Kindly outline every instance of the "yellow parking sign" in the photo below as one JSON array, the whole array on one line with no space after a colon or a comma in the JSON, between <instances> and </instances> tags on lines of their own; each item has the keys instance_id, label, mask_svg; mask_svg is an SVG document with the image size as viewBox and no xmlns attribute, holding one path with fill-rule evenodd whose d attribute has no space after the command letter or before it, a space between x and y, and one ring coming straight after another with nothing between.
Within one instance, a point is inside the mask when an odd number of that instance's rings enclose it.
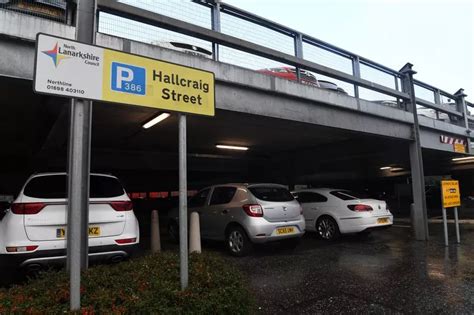
<instances>
[{"instance_id":1,"label":"yellow parking sign","mask_svg":"<svg viewBox=\"0 0 474 315\"><path fill-rule=\"evenodd\" d=\"M442 188L442 192L443 208L457 207L461 205L459 182L456 180L442 180L441 183Z\"/></svg>"},{"instance_id":2,"label":"yellow parking sign","mask_svg":"<svg viewBox=\"0 0 474 315\"><path fill-rule=\"evenodd\" d=\"M174 111L205 115L214 116L214 74L210 72L143 57L106 49L104 49L104 68L102 98L106 101L152 107Z\"/></svg>"}]
</instances>

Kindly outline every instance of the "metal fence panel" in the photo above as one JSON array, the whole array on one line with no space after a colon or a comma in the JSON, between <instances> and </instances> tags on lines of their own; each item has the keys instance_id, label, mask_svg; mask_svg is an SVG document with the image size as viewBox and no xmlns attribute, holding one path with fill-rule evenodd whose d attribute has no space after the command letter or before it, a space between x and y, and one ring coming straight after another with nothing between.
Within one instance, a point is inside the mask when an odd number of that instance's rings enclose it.
<instances>
[{"instance_id":1,"label":"metal fence panel","mask_svg":"<svg viewBox=\"0 0 474 315\"><path fill-rule=\"evenodd\" d=\"M68 5L65 0L0 0L0 9L13 11L33 16L50 19L58 22L65 23L67 22L67 9Z\"/></svg>"}]
</instances>

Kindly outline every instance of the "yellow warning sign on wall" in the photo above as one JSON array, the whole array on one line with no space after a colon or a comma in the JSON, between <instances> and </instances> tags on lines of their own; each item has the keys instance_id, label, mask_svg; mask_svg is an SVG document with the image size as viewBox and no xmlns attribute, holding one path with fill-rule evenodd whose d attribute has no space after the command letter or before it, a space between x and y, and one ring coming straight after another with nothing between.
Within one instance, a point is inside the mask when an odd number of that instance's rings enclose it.
<instances>
[{"instance_id":1,"label":"yellow warning sign on wall","mask_svg":"<svg viewBox=\"0 0 474 315\"><path fill-rule=\"evenodd\" d=\"M454 146L454 152L459 153L466 153L466 148L464 144L455 143L453 146Z\"/></svg>"},{"instance_id":2,"label":"yellow warning sign on wall","mask_svg":"<svg viewBox=\"0 0 474 315\"><path fill-rule=\"evenodd\" d=\"M442 188L442 192L443 208L457 207L461 205L460 191L459 186L459 182L456 180L442 180L441 183Z\"/></svg>"}]
</instances>

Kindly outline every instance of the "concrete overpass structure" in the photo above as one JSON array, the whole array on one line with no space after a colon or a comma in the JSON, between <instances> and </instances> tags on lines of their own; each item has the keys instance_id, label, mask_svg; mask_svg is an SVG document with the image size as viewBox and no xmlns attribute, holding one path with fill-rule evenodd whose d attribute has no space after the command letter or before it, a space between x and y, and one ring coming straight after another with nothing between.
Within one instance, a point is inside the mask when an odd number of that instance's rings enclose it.
<instances>
[{"instance_id":1,"label":"concrete overpass structure","mask_svg":"<svg viewBox=\"0 0 474 315\"><path fill-rule=\"evenodd\" d=\"M415 197L416 225L423 231L425 211L419 197L423 175L452 175L472 177L473 163L452 163L452 158L461 155L454 152L453 145L441 141L441 135L467 142L467 150L474 139L473 128L474 118L469 115L462 91L454 95L444 92L457 102L456 110L441 103L438 97L434 103L415 97L410 90L409 72L398 72L351 54L355 71L350 75L301 58L301 40L307 35L295 33L295 56L290 55L221 33L217 26L212 30L139 8L105 0L98 3L102 11L212 41L214 45L214 59L218 59L218 45L227 46L354 84L355 97L263 74L231 64L198 57L130 39L98 33L96 45L215 72L216 81L216 118L188 117L189 187L199 188L208 184L226 181L276 181L292 186L296 184L335 185L344 183L361 188L369 182L402 178L412 184ZM35 37L38 31L72 39L75 35L75 26L8 10L0 10L0 103L2 144L4 149L0 155L0 172L9 184L1 184L0 189L13 193L31 172L66 168L69 115L69 101L63 98L35 95L32 90ZM95 102L94 106L92 134L92 170L113 172L135 189L165 189L177 187L177 117L172 117L151 130L143 130L141 124L156 114L157 110ZM394 74L401 87L394 89L363 79L357 71L359 61ZM359 87L371 89L397 99L397 107L386 106L357 97ZM417 104L448 114L450 122L415 115L416 107L413 101ZM214 146L219 143L247 146L251 148L247 153L223 152ZM237 11L233 7L202 1L202 5L209 6L217 22L219 10ZM417 165L416 146L423 148L424 170ZM259 23L268 23L269 27L283 27L261 19ZM248 13L240 12L241 16L257 18ZM379 170L384 166L392 166L392 170ZM431 87L415 80L418 86ZM419 232L418 238L423 239L424 232ZM418 144L415 135L418 131L420 140Z\"/></svg>"}]
</instances>

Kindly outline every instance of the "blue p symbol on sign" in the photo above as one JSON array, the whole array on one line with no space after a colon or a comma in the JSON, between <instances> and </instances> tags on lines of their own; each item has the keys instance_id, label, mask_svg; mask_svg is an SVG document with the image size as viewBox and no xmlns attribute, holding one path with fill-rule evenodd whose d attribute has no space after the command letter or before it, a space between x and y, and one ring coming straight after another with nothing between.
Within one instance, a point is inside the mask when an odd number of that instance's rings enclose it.
<instances>
[{"instance_id":1,"label":"blue p symbol on sign","mask_svg":"<svg viewBox=\"0 0 474 315\"><path fill-rule=\"evenodd\" d=\"M112 84L112 90L120 92L142 95L145 95L146 91L146 69L144 68L116 62L112 62L112 76L111 80Z\"/></svg>"}]
</instances>

